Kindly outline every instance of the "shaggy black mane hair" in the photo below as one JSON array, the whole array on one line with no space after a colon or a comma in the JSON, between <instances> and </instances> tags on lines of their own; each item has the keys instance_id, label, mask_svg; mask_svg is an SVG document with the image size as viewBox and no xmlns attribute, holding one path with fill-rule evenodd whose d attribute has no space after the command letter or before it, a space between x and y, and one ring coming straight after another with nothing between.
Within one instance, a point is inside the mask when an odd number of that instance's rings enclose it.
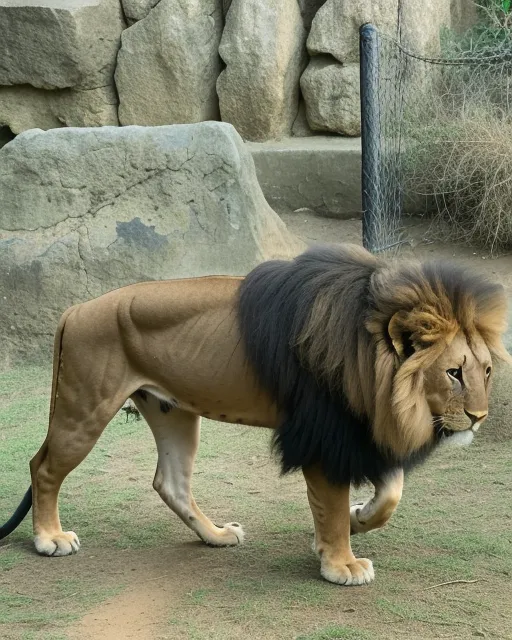
<instances>
[{"instance_id":1,"label":"shaggy black mane hair","mask_svg":"<svg viewBox=\"0 0 512 640\"><path fill-rule=\"evenodd\" d=\"M432 425L432 437L426 443L401 455L386 445L376 443L373 419L365 406L375 405L375 384L376 330L392 358L396 357L388 333L389 320L398 311L409 311L427 302L433 305L450 326L458 326L469 335L473 329L480 332L493 355L503 359L509 358L502 348L500 335L506 316L506 300L502 287L451 263L437 263L418 265L403 263L398 266L379 260L361 248L348 245L328 245L310 249L291 261L271 261L260 264L242 282L238 302L238 321L247 357L260 385L269 393L283 418L274 435L273 449L280 456L283 473L319 464L330 483L360 485L367 480L375 482L397 467L408 469L424 460L441 439L441 427ZM364 397L357 407L347 399L347 385L351 386L351 398ZM309 358L305 360L300 350L304 345ZM390 390L394 370L388 369Z\"/></svg>"},{"instance_id":2,"label":"shaggy black mane hair","mask_svg":"<svg viewBox=\"0 0 512 640\"><path fill-rule=\"evenodd\" d=\"M284 417L274 436L273 449L280 457L283 474L319 463L329 481L336 484L359 484L380 479L387 472L403 464L380 450L374 442L369 422L351 412L345 396L330 389L328 384L319 380L301 364L295 346L310 314L317 292L328 278L339 278L340 258L339 248L318 247L308 251L292 261L271 261L263 263L250 272L241 286L238 309L241 334L249 362L263 388L269 393ZM355 316L362 323L367 312L369 281L375 268L358 266L351 279L351 290L345 292L347 306L346 313Z\"/></svg>"}]
</instances>

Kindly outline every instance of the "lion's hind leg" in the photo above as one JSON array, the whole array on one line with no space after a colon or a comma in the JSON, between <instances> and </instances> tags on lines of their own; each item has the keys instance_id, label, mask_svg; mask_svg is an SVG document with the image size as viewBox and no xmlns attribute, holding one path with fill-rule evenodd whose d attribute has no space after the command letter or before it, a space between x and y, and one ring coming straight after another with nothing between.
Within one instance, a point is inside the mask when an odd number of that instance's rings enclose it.
<instances>
[{"instance_id":1,"label":"lion's hind leg","mask_svg":"<svg viewBox=\"0 0 512 640\"><path fill-rule=\"evenodd\" d=\"M198 508L191 491L191 479L200 436L200 417L171 406L149 393L132 395L133 400L150 427L154 436L158 453L158 461L153 486L166 504L206 543L213 546L233 546L242 542L244 536L242 527L236 522L226 524L222 527L216 526Z\"/></svg>"},{"instance_id":2,"label":"lion's hind leg","mask_svg":"<svg viewBox=\"0 0 512 640\"><path fill-rule=\"evenodd\" d=\"M397 469L388 474L381 480L375 483L375 496L365 503L352 505L350 509L351 530L351 534L364 533L384 526L395 510L401 500L404 478L404 474L402 469Z\"/></svg>"},{"instance_id":3,"label":"lion's hind leg","mask_svg":"<svg viewBox=\"0 0 512 640\"><path fill-rule=\"evenodd\" d=\"M106 390L101 399L96 394L88 393L87 386L79 385L76 379L74 384L61 384L45 442L30 463L33 494L33 521L36 549L41 555L56 556L64 556L76 552L80 545L78 538L73 531L64 532L61 526L58 509L58 496L60 488L67 475L83 461L93 447L104 429L120 408L124 400L119 394L110 396Z\"/></svg>"}]
</instances>

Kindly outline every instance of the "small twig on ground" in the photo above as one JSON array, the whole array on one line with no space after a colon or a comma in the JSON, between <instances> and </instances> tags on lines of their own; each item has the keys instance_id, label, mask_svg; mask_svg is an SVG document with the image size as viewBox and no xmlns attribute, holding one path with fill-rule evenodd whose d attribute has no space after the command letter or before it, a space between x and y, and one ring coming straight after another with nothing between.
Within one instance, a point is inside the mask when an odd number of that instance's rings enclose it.
<instances>
[{"instance_id":1,"label":"small twig on ground","mask_svg":"<svg viewBox=\"0 0 512 640\"><path fill-rule=\"evenodd\" d=\"M455 584L472 584L481 581L486 581L483 579L476 579L472 580L456 579L458 580L453 580L433 585L426 588L423 590L428 590L443 586Z\"/></svg>"},{"instance_id":2,"label":"small twig on ground","mask_svg":"<svg viewBox=\"0 0 512 640\"><path fill-rule=\"evenodd\" d=\"M168 577L169 574L163 574L163 575L151 578L145 579L147 580L142 581L143 583L157 580Z\"/></svg>"}]
</instances>

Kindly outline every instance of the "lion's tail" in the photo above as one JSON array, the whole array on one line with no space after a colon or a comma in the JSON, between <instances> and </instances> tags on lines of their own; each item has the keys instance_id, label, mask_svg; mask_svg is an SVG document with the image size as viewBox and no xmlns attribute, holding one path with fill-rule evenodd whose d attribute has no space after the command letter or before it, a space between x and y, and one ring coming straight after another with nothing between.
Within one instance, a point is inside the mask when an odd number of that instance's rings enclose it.
<instances>
[{"instance_id":1,"label":"lion's tail","mask_svg":"<svg viewBox=\"0 0 512 640\"><path fill-rule=\"evenodd\" d=\"M4 538L14 531L24 519L30 510L32 503L32 487L30 486L18 507L11 517L4 525L0 527L0 540Z\"/></svg>"},{"instance_id":2,"label":"lion's tail","mask_svg":"<svg viewBox=\"0 0 512 640\"><path fill-rule=\"evenodd\" d=\"M65 323L70 313L75 307L71 307L63 313L60 320L55 334L54 345L53 370L51 398L49 417L49 423L50 425L54 412L57 393L58 379L61 359L62 341ZM12 516L3 526L0 526L0 540L4 538L14 531L22 522L30 510L32 505L32 487L29 487L22 500Z\"/></svg>"}]
</instances>

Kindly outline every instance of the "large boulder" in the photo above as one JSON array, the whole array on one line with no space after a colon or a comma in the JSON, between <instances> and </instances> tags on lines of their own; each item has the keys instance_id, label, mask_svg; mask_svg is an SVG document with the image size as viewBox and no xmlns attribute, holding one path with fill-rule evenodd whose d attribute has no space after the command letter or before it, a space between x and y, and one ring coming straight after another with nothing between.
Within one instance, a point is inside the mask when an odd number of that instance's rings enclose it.
<instances>
[{"instance_id":1,"label":"large boulder","mask_svg":"<svg viewBox=\"0 0 512 640\"><path fill-rule=\"evenodd\" d=\"M374 24L382 33L400 39L402 45L419 54L428 55L438 55L440 50L440 31L444 27L457 26L460 22L460 4L471 0L431 0L427 2L399 2L399 0L327 0L314 16L307 44L310 55L329 54L341 63L357 62L359 58L359 27L366 22ZM458 12L452 17L452 8Z\"/></svg>"},{"instance_id":2,"label":"large boulder","mask_svg":"<svg viewBox=\"0 0 512 640\"><path fill-rule=\"evenodd\" d=\"M341 65L328 56L319 56L313 58L301 78L301 89L305 100L307 120L312 130L321 131L327 131L352 136L360 135L360 88L359 65L355 63Z\"/></svg>"},{"instance_id":3,"label":"large boulder","mask_svg":"<svg viewBox=\"0 0 512 640\"><path fill-rule=\"evenodd\" d=\"M311 27L312 21L318 11L323 4L325 4L326 0L298 0L300 11L303 19L304 25L308 31Z\"/></svg>"},{"instance_id":4,"label":"large boulder","mask_svg":"<svg viewBox=\"0 0 512 640\"><path fill-rule=\"evenodd\" d=\"M121 124L157 125L180 123L190 123L218 119L219 112L216 83L221 67L218 50L223 24L221 0L162 0L143 18L123 32L115 78L120 100L119 119Z\"/></svg>"},{"instance_id":5,"label":"large boulder","mask_svg":"<svg viewBox=\"0 0 512 640\"><path fill-rule=\"evenodd\" d=\"M244 274L264 259L296 255L303 247L267 204L256 179L253 160L236 131L226 123L205 123L160 127L109 127L25 132L0 150L0 331L2 346L0 366L6 367L23 360L33 360L48 356L59 315L70 305L135 281L217 274Z\"/></svg>"},{"instance_id":6,"label":"large boulder","mask_svg":"<svg viewBox=\"0 0 512 640\"><path fill-rule=\"evenodd\" d=\"M223 16L225 17L227 14L229 10L232 0L222 0L223 8Z\"/></svg>"},{"instance_id":7,"label":"large boulder","mask_svg":"<svg viewBox=\"0 0 512 640\"><path fill-rule=\"evenodd\" d=\"M38 88L51 89L71 87L79 87L83 89L93 89L111 84L122 30L125 25L119 0L25 0L0 0L0 85L13 85L28 84Z\"/></svg>"},{"instance_id":8,"label":"large boulder","mask_svg":"<svg viewBox=\"0 0 512 640\"><path fill-rule=\"evenodd\" d=\"M440 54L440 35L441 29L452 25L451 5L458 5L467 0L433 0L429 2L400 2L396 0L327 0L315 14L307 42L308 53L313 57L301 79L301 88L305 100L307 119L312 130L335 132L350 135L360 135L359 78L359 27L365 23L372 23L385 35L400 39L401 45L421 55L434 56Z\"/></svg>"},{"instance_id":9,"label":"large boulder","mask_svg":"<svg viewBox=\"0 0 512 640\"><path fill-rule=\"evenodd\" d=\"M255 141L279 138L290 134L298 109L300 75L305 65L305 46L306 34L297 0L233 0L228 11L219 51L226 67L220 75L217 83L222 121L233 123L244 138Z\"/></svg>"},{"instance_id":10,"label":"large boulder","mask_svg":"<svg viewBox=\"0 0 512 640\"><path fill-rule=\"evenodd\" d=\"M128 22L131 24L146 17L150 11L160 0L121 0L124 14Z\"/></svg>"},{"instance_id":11,"label":"large boulder","mask_svg":"<svg viewBox=\"0 0 512 640\"><path fill-rule=\"evenodd\" d=\"M0 125L7 125L13 133L17 134L32 128L48 129L66 126L86 127L112 125L118 125L117 110L118 102L116 92L112 86L100 87L96 89L82 90L72 88L50 91L35 88L29 85L0 87Z\"/></svg>"},{"instance_id":12,"label":"large boulder","mask_svg":"<svg viewBox=\"0 0 512 640\"><path fill-rule=\"evenodd\" d=\"M398 4L399 0L327 0L315 15L307 41L307 47L310 55L329 54L341 63L357 62L359 58L359 28L362 24L370 22L389 35L396 35L397 27ZM413 2L415 6L420 3Z\"/></svg>"},{"instance_id":13,"label":"large boulder","mask_svg":"<svg viewBox=\"0 0 512 640\"><path fill-rule=\"evenodd\" d=\"M442 27L457 27L457 18L452 19L452 8L457 4L456 0L430 0L429 4L422 2L412 4L406 2L401 5L401 40L404 47L421 55L434 57L440 55L441 42L440 38Z\"/></svg>"}]
</instances>

